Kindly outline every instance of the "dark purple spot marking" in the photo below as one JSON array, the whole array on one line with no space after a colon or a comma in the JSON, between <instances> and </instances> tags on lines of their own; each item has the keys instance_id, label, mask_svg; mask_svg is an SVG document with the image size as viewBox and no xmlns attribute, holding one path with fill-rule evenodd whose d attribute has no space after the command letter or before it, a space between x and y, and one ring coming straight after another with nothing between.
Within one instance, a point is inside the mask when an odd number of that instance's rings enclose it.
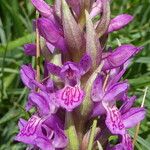
<instances>
[{"instance_id":1,"label":"dark purple spot marking","mask_svg":"<svg viewBox=\"0 0 150 150\"><path fill-rule=\"evenodd\" d=\"M127 150L132 150L132 141L129 135L130 134L125 134L123 137L125 146L127 146L125 147L129 149Z\"/></svg>"},{"instance_id":2,"label":"dark purple spot marking","mask_svg":"<svg viewBox=\"0 0 150 150\"><path fill-rule=\"evenodd\" d=\"M21 136L29 136L33 135L36 131L39 124L41 120L41 119L38 118L34 116L31 118L30 118L27 124L21 131Z\"/></svg>"},{"instance_id":3,"label":"dark purple spot marking","mask_svg":"<svg viewBox=\"0 0 150 150\"><path fill-rule=\"evenodd\" d=\"M64 90L61 96L61 98L64 102L64 104L68 106L69 105L73 105L73 103L76 103L80 101L81 99L82 93L81 95L80 89L77 85L76 87L71 87L67 86Z\"/></svg>"},{"instance_id":4,"label":"dark purple spot marking","mask_svg":"<svg viewBox=\"0 0 150 150\"><path fill-rule=\"evenodd\" d=\"M112 123L113 130L117 129L121 130L124 129L124 125L121 119L121 115L117 108L113 106L112 108L108 108L109 116L110 114L110 119Z\"/></svg>"}]
</instances>

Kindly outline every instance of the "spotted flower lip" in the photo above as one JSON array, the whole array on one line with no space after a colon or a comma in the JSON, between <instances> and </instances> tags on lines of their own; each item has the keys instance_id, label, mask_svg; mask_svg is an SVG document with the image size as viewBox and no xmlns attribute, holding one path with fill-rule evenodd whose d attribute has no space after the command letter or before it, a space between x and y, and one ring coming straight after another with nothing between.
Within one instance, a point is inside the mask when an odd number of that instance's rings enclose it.
<instances>
[{"instance_id":1,"label":"spotted flower lip","mask_svg":"<svg viewBox=\"0 0 150 150\"><path fill-rule=\"evenodd\" d=\"M66 86L62 89L58 91L57 90L56 96L57 100L61 107L65 108L68 111L72 111L73 109L81 104L83 100L84 95L84 91L77 85L73 87L69 86Z\"/></svg>"},{"instance_id":2,"label":"spotted flower lip","mask_svg":"<svg viewBox=\"0 0 150 150\"><path fill-rule=\"evenodd\" d=\"M103 89L103 83L105 79L104 75L99 75L95 81L93 85L92 95L91 96L94 102L96 102L93 111L91 115L93 117L106 114L106 118L105 123L110 132L115 135L120 135L122 140L120 141L122 142L113 147L109 147L110 150L121 148L126 149L130 149L132 150L132 144L131 139L128 133L127 134L127 129L136 126L140 121L144 119L145 115L145 109L143 108L137 108L132 107L133 104L135 100L135 96L134 96L130 98L127 96L125 96L128 89L128 85L125 81L125 83L119 83L118 81L124 73L124 69L114 76L111 76L108 78L108 82L105 87L105 89ZM115 101L119 99L125 99L123 102L122 106L118 109L114 102ZM111 78L113 79L115 80L111 80Z\"/></svg>"},{"instance_id":3,"label":"spotted flower lip","mask_svg":"<svg viewBox=\"0 0 150 150\"><path fill-rule=\"evenodd\" d=\"M84 92L82 88L80 86L80 80L81 76L85 74L90 68L91 64L91 60L89 56L87 55L85 55L81 60L79 63L67 62L61 67L55 65L51 63L49 63L48 62L47 67L50 73L60 77L64 82L65 84L64 88L61 89L57 91L55 95L56 97L57 102L60 106L64 108L68 111L72 111L73 109L81 104L84 98L85 93Z\"/></svg>"},{"instance_id":4,"label":"spotted flower lip","mask_svg":"<svg viewBox=\"0 0 150 150\"><path fill-rule=\"evenodd\" d=\"M20 119L19 125L20 129L20 133L16 136L15 140L23 142L27 144L31 144L36 146L40 148L42 149L40 150L51 150L57 148L62 148L66 147L67 142L68 142L66 137L62 130L63 129L60 129L56 123L55 128L54 127L53 125L51 126L51 124L48 126L45 122L47 119L42 119L35 115L34 115L27 121ZM48 119L50 119L52 124L56 122L54 118L51 115ZM51 137L55 136L54 137L54 138ZM52 127L54 128L50 128Z\"/></svg>"}]
</instances>

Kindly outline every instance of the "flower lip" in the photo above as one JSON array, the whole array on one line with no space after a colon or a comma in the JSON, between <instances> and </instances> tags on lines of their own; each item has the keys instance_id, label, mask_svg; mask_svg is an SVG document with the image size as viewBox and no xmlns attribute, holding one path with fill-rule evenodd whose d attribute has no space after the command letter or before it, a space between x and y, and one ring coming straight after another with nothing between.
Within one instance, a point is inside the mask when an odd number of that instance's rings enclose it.
<instances>
[{"instance_id":1,"label":"flower lip","mask_svg":"<svg viewBox=\"0 0 150 150\"><path fill-rule=\"evenodd\" d=\"M80 104L83 100L84 95L84 91L79 87L81 86L75 85L74 87L67 85L65 87L57 92L56 95L57 100L60 105L61 106L66 109L66 110L71 111Z\"/></svg>"}]
</instances>

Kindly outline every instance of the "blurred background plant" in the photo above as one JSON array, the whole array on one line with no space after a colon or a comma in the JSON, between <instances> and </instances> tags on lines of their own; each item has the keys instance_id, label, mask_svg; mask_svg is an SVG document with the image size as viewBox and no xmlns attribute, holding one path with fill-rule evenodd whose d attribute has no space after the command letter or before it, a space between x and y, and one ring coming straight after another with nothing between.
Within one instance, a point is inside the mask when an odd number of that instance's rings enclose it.
<instances>
[{"instance_id":1,"label":"blurred background plant","mask_svg":"<svg viewBox=\"0 0 150 150\"><path fill-rule=\"evenodd\" d=\"M32 22L35 17L35 11L29 0L0 0L0 67L0 110L0 150L24 150L26 146L13 141L13 139L16 134L18 130L17 125L18 118L23 117L25 118L29 115L24 111L24 107L27 97L27 89L25 88L20 80L19 69L22 64L34 62L34 59L24 56L23 49L22 47L25 43L34 42L34 35L33 31ZM150 0L116 0L112 2L111 6L112 14L112 18L118 14L124 13L128 13L135 16L134 21L128 26L122 30L111 34L108 44L108 46L115 47L121 43L130 43L134 44L138 46L144 46L144 50L136 56L124 77L125 79L128 78L131 85L130 93L137 95L137 100L136 105L140 106L143 98L145 86L146 87L150 87L150 6ZM140 126L140 130L135 149L142 150L150 150L150 88L149 88L146 97L145 107L147 108L147 115L145 119ZM134 135L135 128L129 132ZM52 3L52 0L47 0L48 3Z\"/></svg>"}]
</instances>

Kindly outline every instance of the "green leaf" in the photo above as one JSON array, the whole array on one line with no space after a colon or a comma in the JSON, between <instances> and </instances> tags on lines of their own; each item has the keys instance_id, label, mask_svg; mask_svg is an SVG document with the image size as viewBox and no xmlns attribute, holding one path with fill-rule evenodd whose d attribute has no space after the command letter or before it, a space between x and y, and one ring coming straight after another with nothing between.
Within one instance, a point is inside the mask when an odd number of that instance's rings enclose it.
<instances>
[{"instance_id":1,"label":"green leaf","mask_svg":"<svg viewBox=\"0 0 150 150\"><path fill-rule=\"evenodd\" d=\"M85 43L83 34L80 29L77 23L70 10L68 5L65 0L62 0L62 20L63 24L64 36L68 45L70 57L71 57L73 61L78 62L79 62L85 51Z\"/></svg>"}]
</instances>

